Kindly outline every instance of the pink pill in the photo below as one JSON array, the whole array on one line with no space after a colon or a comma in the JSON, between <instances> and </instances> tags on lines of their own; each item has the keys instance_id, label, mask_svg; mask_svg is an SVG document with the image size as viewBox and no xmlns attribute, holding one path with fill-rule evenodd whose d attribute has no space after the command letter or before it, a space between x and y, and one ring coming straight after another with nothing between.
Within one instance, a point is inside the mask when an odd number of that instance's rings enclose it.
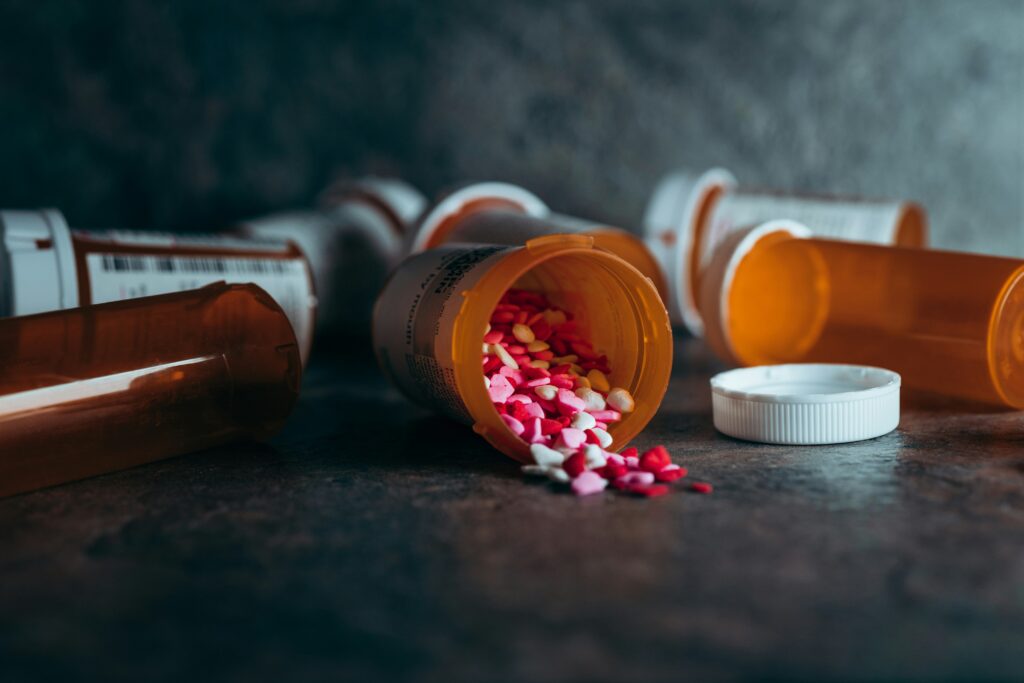
<instances>
[{"instance_id":1,"label":"pink pill","mask_svg":"<svg viewBox=\"0 0 1024 683\"><path fill-rule=\"evenodd\" d=\"M623 486L639 485L646 486L653 484L655 480L654 473L643 471L632 471L617 478L616 482Z\"/></svg>"},{"instance_id":2,"label":"pink pill","mask_svg":"<svg viewBox=\"0 0 1024 683\"><path fill-rule=\"evenodd\" d=\"M523 434L525 427L520 421L508 415L501 415L501 418L511 431L518 436Z\"/></svg>"},{"instance_id":3,"label":"pink pill","mask_svg":"<svg viewBox=\"0 0 1024 683\"><path fill-rule=\"evenodd\" d=\"M560 375L552 375L550 378L551 384L564 389L572 389L574 386L574 381L567 375L562 374Z\"/></svg>"},{"instance_id":4,"label":"pink pill","mask_svg":"<svg viewBox=\"0 0 1024 683\"><path fill-rule=\"evenodd\" d=\"M507 399L507 402L519 402L525 404L529 404L533 402L533 399L528 396L523 394L515 393Z\"/></svg>"},{"instance_id":5,"label":"pink pill","mask_svg":"<svg viewBox=\"0 0 1024 683\"><path fill-rule=\"evenodd\" d=\"M503 365L499 370L499 374L504 376L515 386L521 385L525 380L523 373L519 370L508 367Z\"/></svg>"},{"instance_id":6,"label":"pink pill","mask_svg":"<svg viewBox=\"0 0 1024 683\"><path fill-rule=\"evenodd\" d=\"M621 420L621 413L615 410L608 410L593 411L591 414L598 422L616 422Z\"/></svg>"},{"instance_id":7,"label":"pink pill","mask_svg":"<svg viewBox=\"0 0 1024 683\"><path fill-rule=\"evenodd\" d=\"M627 456L623 459L625 460L625 464L629 469L634 470L639 468L639 457L633 456Z\"/></svg>"},{"instance_id":8,"label":"pink pill","mask_svg":"<svg viewBox=\"0 0 1024 683\"><path fill-rule=\"evenodd\" d=\"M504 404L514 392L514 388L507 378L502 375L494 375L490 380L490 384L488 391L490 398L493 403Z\"/></svg>"},{"instance_id":9,"label":"pink pill","mask_svg":"<svg viewBox=\"0 0 1024 683\"><path fill-rule=\"evenodd\" d=\"M609 482L594 471L584 471L573 480L571 486L574 493L579 496L585 496L603 491Z\"/></svg>"},{"instance_id":10,"label":"pink pill","mask_svg":"<svg viewBox=\"0 0 1024 683\"><path fill-rule=\"evenodd\" d=\"M542 406L537 403L529 403L524 405L524 412L531 417L536 418L545 418L546 416L545 412Z\"/></svg>"},{"instance_id":11,"label":"pink pill","mask_svg":"<svg viewBox=\"0 0 1024 683\"><path fill-rule=\"evenodd\" d=\"M583 410L585 404L583 400L578 397L569 389L560 389L555 400L557 406L559 411L562 415L571 416Z\"/></svg>"},{"instance_id":12,"label":"pink pill","mask_svg":"<svg viewBox=\"0 0 1024 683\"><path fill-rule=\"evenodd\" d=\"M525 382L525 386L531 388L547 385L551 383L551 377L538 377L538 378Z\"/></svg>"},{"instance_id":13,"label":"pink pill","mask_svg":"<svg viewBox=\"0 0 1024 683\"><path fill-rule=\"evenodd\" d=\"M606 459L610 462L620 465L625 466L625 458L619 454L613 453L606 453Z\"/></svg>"},{"instance_id":14,"label":"pink pill","mask_svg":"<svg viewBox=\"0 0 1024 683\"><path fill-rule=\"evenodd\" d=\"M564 428L559 432L557 442L558 446L562 446L573 449L577 449L585 443L586 439L585 433L581 430L570 428Z\"/></svg>"}]
</instances>

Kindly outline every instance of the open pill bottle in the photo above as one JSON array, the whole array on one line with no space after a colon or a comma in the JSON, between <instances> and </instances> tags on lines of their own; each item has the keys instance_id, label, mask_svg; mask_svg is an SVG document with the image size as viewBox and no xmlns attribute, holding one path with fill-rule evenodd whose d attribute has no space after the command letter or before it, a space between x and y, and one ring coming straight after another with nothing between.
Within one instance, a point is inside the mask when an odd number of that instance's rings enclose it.
<instances>
[{"instance_id":1,"label":"open pill bottle","mask_svg":"<svg viewBox=\"0 0 1024 683\"><path fill-rule=\"evenodd\" d=\"M521 187L505 183L485 182L465 186L447 195L426 212L416 228L409 233L408 253L416 253L448 243L500 244L518 246L534 238L557 234L579 234L591 237L595 247L612 252L635 267L652 282L661 296L668 296L667 282L659 264L642 239L625 230L551 212L539 198Z\"/></svg>"},{"instance_id":2,"label":"open pill bottle","mask_svg":"<svg viewBox=\"0 0 1024 683\"><path fill-rule=\"evenodd\" d=\"M255 283L272 296L285 311L294 328L304 360L308 358L313 339L317 303L310 265L299 247L294 242L245 238L239 236L178 234L111 230L99 231L71 230L60 212L52 209L33 211L0 211L0 316L15 316L194 289L218 281Z\"/></svg>"},{"instance_id":3,"label":"open pill bottle","mask_svg":"<svg viewBox=\"0 0 1024 683\"><path fill-rule=\"evenodd\" d=\"M484 380L482 365L483 338L496 305L506 291L512 287L543 292L552 303L570 311L596 349L608 356L612 369L611 384L629 389L635 400L636 409L608 428L617 445L623 446L643 429L658 409L670 379L673 339L669 319L656 290L646 277L617 255L595 247L593 238L582 235L559 235L531 239L523 246L467 244L447 244L409 257L399 266L379 296L375 309L373 339L379 364L392 383L416 403L470 425L498 450L526 464L532 461L528 445L508 429L491 402Z\"/></svg>"},{"instance_id":4,"label":"open pill bottle","mask_svg":"<svg viewBox=\"0 0 1024 683\"><path fill-rule=\"evenodd\" d=\"M405 235L410 225L418 219L426 205L426 198L412 186L398 179L369 177L351 181L336 182L322 193L319 209L278 213L244 221L237 228L246 237L295 242L309 260L318 298L317 321L318 334L366 338L369 333L373 303L388 275L404 254Z\"/></svg>"},{"instance_id":5,"label":"open pill bottle","mask_svg":"<svg viewBox=\"0 0 1024 683\"><path fill-rule=\"evenodd\" d=\"M913 247L926 247L928 240L928 221L924 209L917 203L895 200L803 195L790 192L740 187L732 172L716 167L697 176L683 171L669 174L658 184L648 204L643 221L645 241L667 275L669 291L667 305L674 324L683 325L695 336L703 335L703 322L698 308L700 275L718 244L734 231L771 220L784 219L796 221L810 228L816 236L852 241Z\"/></svg>"},{"instance_id":6,"label":"open pill bottle","mask_svg":"<svg viewBox=\"0 0 1024 683\"><path fill-rule=\"evenodd\" d=\"M268 438L282 427L297 399L302 373L299 350L291 324L278 303L257 285L216 283L200 289L0 320L0 355L4 360L0 379L0 497L133 466L235 440Z\"/></svg>"},{"instance_id":7,"label":"open pill bottle","mask_svg":"<svg viewBox=\"0 0 1024 683\"><path fill-rule=\"evenodd\" d=\"M775 221L733 233L720 244L702 278L701 305L708 344L723 358L742 365L818 362L870 365L887 368L901 374L904 386L971 400L1024 409L1024 260L983 255L840 241L812 236L812 231L792 221Z\"/></svg>"}]
</instances>

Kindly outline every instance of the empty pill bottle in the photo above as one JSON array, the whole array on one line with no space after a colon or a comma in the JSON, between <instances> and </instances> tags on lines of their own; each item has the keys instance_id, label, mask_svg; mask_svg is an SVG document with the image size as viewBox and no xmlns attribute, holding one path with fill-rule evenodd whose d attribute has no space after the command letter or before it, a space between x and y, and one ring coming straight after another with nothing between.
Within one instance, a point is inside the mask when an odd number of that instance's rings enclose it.
<instances>
[{"instance_id":1,"label":"empty pill bottle","mask_svg":"<svg viewBox=\"0 0 1024 683\"><path fill-rule=\"evenodd\" d=\"M661 296L668 296L667 282L658 263L641 238L622 229L551 212L542 200L523 188L505 183L486 182L468 185L449 193L426 212L414 230L409 233L409 253L415 253L449 243L468 243L522 245L531 239L554 234L579 234L591 237L596 247L612 252L632 265L652 281Z\"/></svg>"},{"instance_id":2,"label":"empty pill bottle","mask_svg":"<svg viewBox=\"0 0 1024 683\"><path fill-rule=\"evenodd\" d=\"M920 205L909 201L798 194L793 192L741 187L731 172L716 167L698 176L682 171L667 175L657 186L648 204L643 221L645 241L666 274L669 291L667 305L674 324L683 326L696 336L703 335L703 325L698 308L700 273L717 245L731 232L772 220L787 219L802 223L819 236L842 240L913 247L927 246L928 224L926 213Z\"/></svg>"},{"instance_id":3,"label":"empty pill bottle","mask_svg":"<svg viewBox=\"0 0 1024 683\"><path fill-rule=\"evenodd\" d=\"M265 240L223 235L187 235L151 232L71 230L60 212L51 209L35 211L0 211L0 277L0 316L15 316L192 289L218 281L253 282L273 296L283 308L294 327L304 359L308 358L313 338L317 304L311 270L305 255L293 241Z\"/></svg>"},{"instance_id":4,"label":"empty pill bottle","mask_svg":"<svg viewBox=\"0 0 1024 683\"><path fill-rule=\"evenodd\" d=\"M0 381L0 495L9 495L104 473L241 439L267 439L282 427L297 398L302 371L298 345L290 321L276 301L256 285L218 283L194 290L0 320L0 357L4 358Z\"/></svg>"},{"instance_id":5,"label":"empty pill bottle","mask_svg":"<svg viewBox=\"0 0 1024 683\"><path fill-rule=\"evenodd\" d=\"M345 337L368 337L373 303L388 275L403 256L405 235L410 225L418 219L426 205L426 198L412 186L398 179L372 177L335 183L322 193L318 208L278 213L241 222L237 229L240 233L249 237L294 241L309 259L317 294L317 334Z\"/></svg>"},{"instance_id":6,"label":"empty pill bottle","mask_svg":"<svg viewBox=\"0 0 1024 683\"><path fill-rule=\"evenodd\" d=\"M812 231L794 222L778 221L734 233L719 246L703 277L701 311L707 324L707 341L722 357L745 366L797 362L830 362L880 366L900 373L904 386L971 400L1024 409L1024 261L1001 257L832 240L812 236Z\"/></svg>"},{"instance_id":7,"label":"empty pill bottle","mask_svg":"<svg viewBox=\"0 0 1024 683\"><path fill-rule=\"evenodd\" d=\"M646 277L620 257L594 246L594 238L582 235L559 235L532 239L523 246L464 244L448 244L408 257L392 275L375 305L373 339L378 362L389 380L416 403L468 424L500 451L524 463L532 462L528 445L507 428L489 398L482 369L482 346L493 310L505 292L512 287L542 292L552 303L572 313L584 335L610 360L612 384L630 390L636 402L636 409L608 428L617 445L624 445L641 431L658 409L668 384L672 358L671 325L656 290Z\"/></svg>"}]
</instances>

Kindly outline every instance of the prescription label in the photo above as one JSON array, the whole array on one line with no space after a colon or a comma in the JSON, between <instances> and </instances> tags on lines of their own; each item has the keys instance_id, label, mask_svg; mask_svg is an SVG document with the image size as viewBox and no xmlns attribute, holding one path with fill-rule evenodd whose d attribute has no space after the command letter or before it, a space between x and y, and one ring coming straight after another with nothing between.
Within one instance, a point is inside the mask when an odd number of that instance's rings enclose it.
<instances>
[{"instance_id":1,"label":"prescription label","mask_svg":"<svg viewBox=\"0 0 1024 683\"><path fill-rule=\"evenodd\" d=\"M315 300L307 264L301 256L292 258L271 258L223 256L127 253L122 252L88 252L83 255L89 294L88 303L102 303L195 289L219 281L231 283L254 283L266 291L283 309L292 325L304 355L311 345L314 324Z\"/></svg>"},{"instance_id":2,"label":"prescription label","mask_svg":"<svg viewBox=\"0 0 1024 683\"><path fill-rule=\"evenodd\" d=\"M283 254L289 250L289 244L279 239L266 239L258 237L235 237L213 234L179 234L122 230L99 231L89 231L75 230L75 236L95 243L105 243L113 245L136 247L145 246L167 248L181 248L195 250L233 251L247 253Z\"/></svg>"},{"instance_id":3,"label":"prescription label","mask_svg":"<svg viewBox=\"0 0 1024 683\"><path fill-rule=\"evenodd\" d=\"M715 248L729 234L738 229L752 226L769 220L786 219L795 221L808 227L816 236L860 242L887 244L894 243L905 205L900 202L806 197L756 192L737 192L725 194L717 203L710 217L702 245L700 263L706 267Z\"/></svg>"},{"instance_id":4,"label":"prescription label","mask_svg":"<svg viewBox=\"0 0 1024 683\"><path fill-rule=\"evenodd\" d=\"M472 420L458 390L453 355L453 330L464 301L462 294L471 289L510 248L464 244L435 248L411 258L394 274L378 300L374 317L374 341L378 358L383 369L404 392L418 403L468 423Z\"/></svg>"}]
</instances>

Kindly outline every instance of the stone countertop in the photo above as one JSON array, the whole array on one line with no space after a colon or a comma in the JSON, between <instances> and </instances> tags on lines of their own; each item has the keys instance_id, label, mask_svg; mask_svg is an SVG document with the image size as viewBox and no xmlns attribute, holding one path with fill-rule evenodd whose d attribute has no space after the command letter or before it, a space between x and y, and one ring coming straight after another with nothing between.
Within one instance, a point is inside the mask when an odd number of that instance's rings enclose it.
<instances>
[{"instance_id":1,"label":"stone countertop","mask_svg":"<svg viewBox=\"0 0 1024 683\"><path fill-rule=\"evenodd\" d=\"M226 447L0 501L0 668L6 681L46 677L144 680L549 680L890 679L1024 678L1024 416L910 396L898 431L871 441L829 447L782 447L739 442L712 429L707 378L720 368L698 341L678 341L676 372L661 412L635 445L665 443L694 476L716 485L710 497L686 492L648 501L611 493L579 500L547 483L532 482L467 429L414 408L384 382L368 357L315 357L299 406L285 431L270 444Z\"/></svg>"}]
</instances>

